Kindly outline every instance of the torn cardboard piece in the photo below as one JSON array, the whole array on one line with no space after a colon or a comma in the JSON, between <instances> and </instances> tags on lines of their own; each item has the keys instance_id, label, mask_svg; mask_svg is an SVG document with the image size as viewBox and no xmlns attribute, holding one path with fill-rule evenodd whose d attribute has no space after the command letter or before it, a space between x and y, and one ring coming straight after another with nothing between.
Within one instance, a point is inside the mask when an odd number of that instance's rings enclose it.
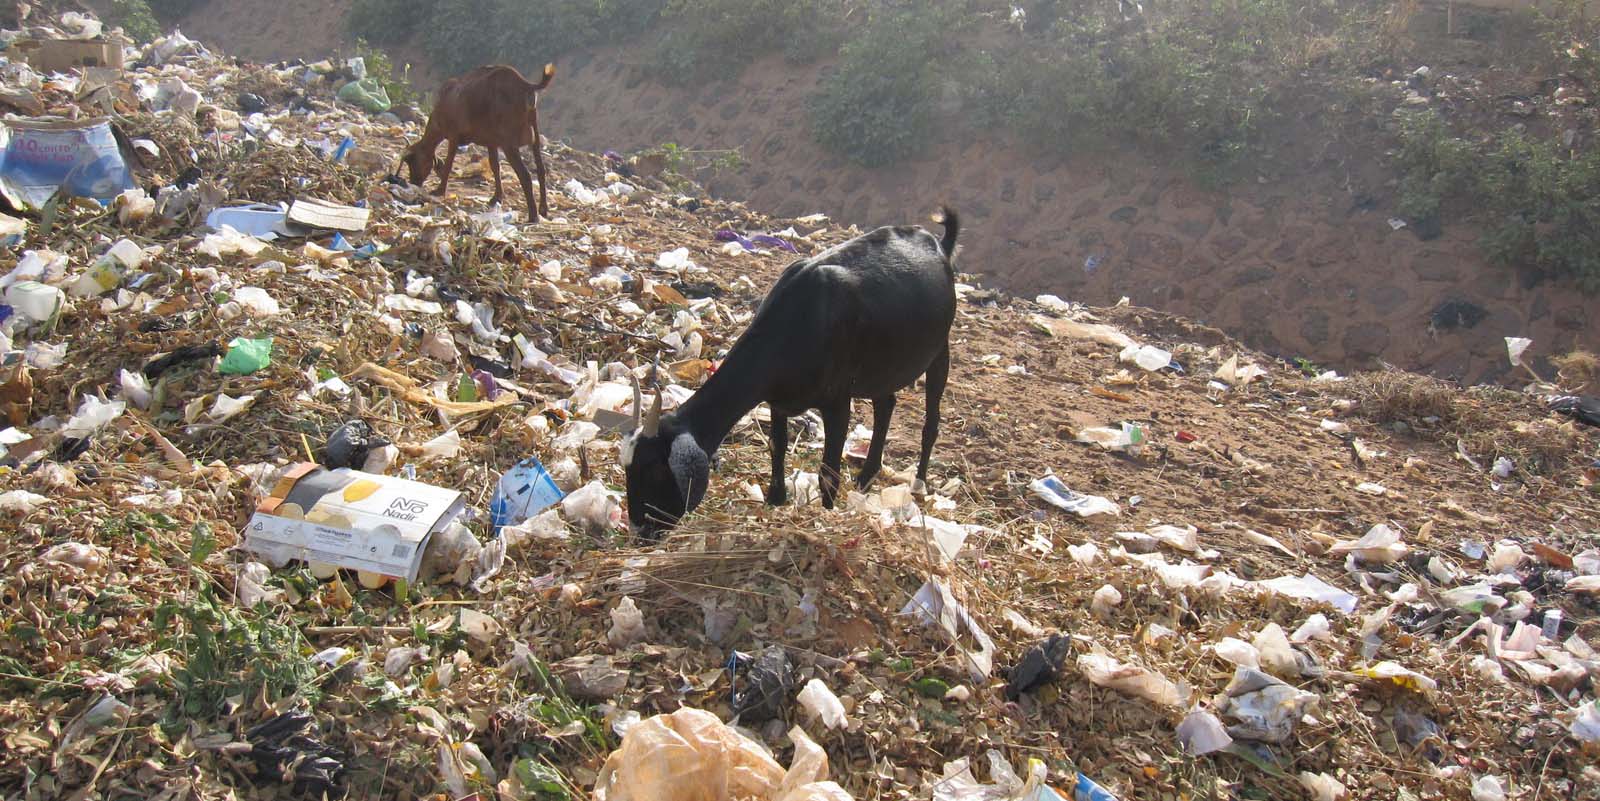
<instances>
[{"instance_id":1,"label":"torn cardboard piece","mask_svg":"<svg viewBox=\"0 0 1600 801\"><path fill-rule=\"evenodd\" d=\"M370 216L370 209L343 205L314 199L296 199L290 207L287 216L288 223L305 229L337 231L351 233L360 233L366 229Z\"/></svg>"}]
</instances>

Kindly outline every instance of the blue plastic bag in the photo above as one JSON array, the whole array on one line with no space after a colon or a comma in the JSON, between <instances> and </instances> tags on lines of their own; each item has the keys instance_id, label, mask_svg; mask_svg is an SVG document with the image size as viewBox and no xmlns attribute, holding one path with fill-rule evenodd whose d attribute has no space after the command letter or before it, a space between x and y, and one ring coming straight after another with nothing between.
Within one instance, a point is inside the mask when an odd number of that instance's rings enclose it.
<instances>
[{"instance_id":1,"label":"blue plastic bag","mask_svg":"<svg viewBox=\"0 0 1600 801\"><path fill-rule=\"evenodd\" d=\"M565 495L537 458L529 457L508 470L500 479L490 506L491 522L496 533L504 526L519 524L560 501Z\"/></svg>"},{"instance_id":2,"label":"blue plastic bag","mask_svg":"<svg viewBox=\"0 0 1600 801\"><path fill-rule=\"evenodd\" d=\"M109 123L104 120L88 122L18 120L4 123L4 158L0 162L0 184L13 205L40 208L59 190L68 195L107 201L135 185L130 171L121 156Z\"/></svg>"}]
</instances>

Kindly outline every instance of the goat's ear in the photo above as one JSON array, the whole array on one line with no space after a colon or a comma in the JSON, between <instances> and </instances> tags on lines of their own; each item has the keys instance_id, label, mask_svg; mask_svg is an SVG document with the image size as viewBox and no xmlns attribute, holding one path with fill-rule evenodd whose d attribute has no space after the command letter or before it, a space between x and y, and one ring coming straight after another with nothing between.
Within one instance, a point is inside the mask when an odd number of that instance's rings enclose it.
<instances>
[{"instance_id":1,"label":"goat's ear","mask_svg":"<svg viewBox=\"0 0 1600 801\"><path fill-rule=\"evenodd\" d=\"M685 514L696 508L702 501L708 486L710 468L709 457L690 433L685 432L673 440L669 456L668 463L681 493L685 500Z\"/></svg>"}]
</instances>

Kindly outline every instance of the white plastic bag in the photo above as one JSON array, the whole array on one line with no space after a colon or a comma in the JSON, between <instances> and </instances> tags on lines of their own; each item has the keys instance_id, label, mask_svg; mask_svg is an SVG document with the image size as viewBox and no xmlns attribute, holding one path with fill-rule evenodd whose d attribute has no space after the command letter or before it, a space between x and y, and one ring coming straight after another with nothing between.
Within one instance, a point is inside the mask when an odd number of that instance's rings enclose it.
<instances>
[{"instance_id":1,"label":"white plastic bag","mask_svg":"<svg viewBox=\"0 0 1600 801\"><path fill-rule=\"evenodd\" d=\"M845 726L847 722L846 713L841 701L821 680L813 678L803 687L796 699L811 717L827 729L836 729Z\"/></svg>"},{"instance_id":2,"label":"white plastic bag","mask_svg":"<svg viewBox=\"0 0 1600 801\"><path fill-rule=\"evenodd\" d=\"M1084 654L1077 659L1077 669L1094 684L1105 687L1164 706L1178 707L1186 703L1190 694L1188 689L1172 682L1159 674L1137 665L1123 663L1110 656L1102 654Z\"/></svg>"},{"instance_id":3,"label":"white plastic bag","mask_svg":"<svg viewBox=\"0 0 1600 801\"><path fill-rule=\"evenodd\" d=\"M1219 718L1215 715L1197 706L1191 709L1177 728L1176 734L1180 743L1186 752L1193 756L1201 756L1225 749L1233 742Z\"/></svg>"},{"instance_id":4,"label":"white plastic bag","mask_svg":"<svg viewBox=\"0 0 1600 801\"><path fill-rule=\"evenodd\" d=\"M615 493L608 489L600 481L596 480L567 495L561 502L562 512L570 520L591 530L621 527L621 505Z\"/></svg>"},{"instance_id":5,"label":"white plastic bag","mask_svg":"<svg viewBox=\"0 0 1600 801\"><path fill-rule=\"evenodd\" d=\"M642 613L632 598L625 596L609 614L612 624L607 634L608 642L615 648L621 649L645 639L646 635Z\"/></svg>"}]
</instances>

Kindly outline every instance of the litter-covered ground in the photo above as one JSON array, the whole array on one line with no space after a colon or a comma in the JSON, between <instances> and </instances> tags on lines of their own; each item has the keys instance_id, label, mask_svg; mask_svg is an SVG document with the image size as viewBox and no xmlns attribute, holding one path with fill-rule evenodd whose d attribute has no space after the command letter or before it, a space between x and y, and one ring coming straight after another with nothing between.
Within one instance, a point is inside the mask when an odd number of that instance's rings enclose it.
<instances>
[{"instance_id":1,"label":"litter-covered ground","mask_svg":"<svg viewBox=\"0 0 1600 801\"><path fill-rule=\"evenodd\" d=\"M7 798L877 799L1222 798L1519 799L1600 797L1600 551L1595 428L1528 368L1528 389L1462 389L1405 373L1313 377L1240 348L1220 332L1135 307L1092 309L962 285L941 439L925 496L909 488L923 403L910 389L892 430L884 478L834 511L760 503L769 462L760 410L733 431L701 512L658 545L631 541L622 522L617 444L633 410L632 377L672 408L704 381L785 264L858 232L826 218L769 219L738 206L680 195L616 159L551 147L551 222L485 207L493 185L473 151L444 201L384 177L419 127L344 86L360 73L350 65L241 66L180 39L164 39L117 71L42 77L15 63L0 68L5 103L84 122L107 111L132 179L82 190L107 202L53 193L16 216L5 257L0 500L0 789ZM346 508L413 479L458 502L408 568L342 571L247 543L262 508L287 531L368 529L296 494L307 462L364 469L369 478L336 474ZM798 427L792 499L813 496L821 426ZM433 523L397 499L391 518ZM846 452L865 454L864 428Z\"/></svg>"}]
</instances>

